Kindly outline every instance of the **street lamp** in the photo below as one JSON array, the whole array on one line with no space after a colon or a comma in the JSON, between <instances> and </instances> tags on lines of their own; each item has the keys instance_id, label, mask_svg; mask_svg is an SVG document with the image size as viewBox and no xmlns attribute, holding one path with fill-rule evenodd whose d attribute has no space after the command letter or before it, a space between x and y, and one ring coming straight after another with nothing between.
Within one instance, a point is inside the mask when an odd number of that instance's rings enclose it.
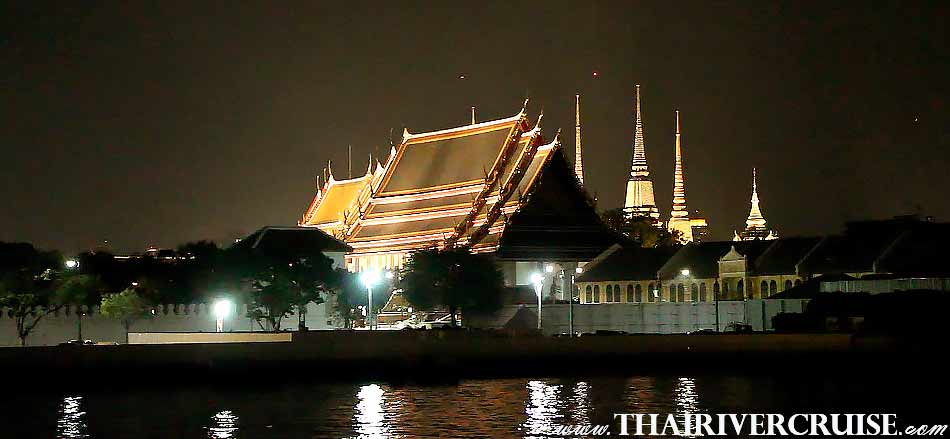
<instances>
[{"instance_id":1,"label":"street lamp","mask_svg":"<svg viewBox=\"0 0 950 439\"><path fill-rule=\"evenodd\" d=\"M569 327L570 337L574 336L573 309L574 296L576 276L580 275L583 271L582 267L579 266L575 268L574 272L571 276L571 290L569 299Z\"/></svg>"},{"instance_id":2,"label":"street lamp","mask_svg":"<svg viewBox=\"0 0 950 439\"><path fill-rule=\"evenodd\" d=\"M69 259L65 261L65 265L67 269L74 269L78 268L79 265L79 261L74 259Z\"/></svg>"},{"instance_id":3,"label":"street lamp","mask_svg":"<svg viewBox=\"0 0 950 439\"><path fill-rule=\"evenodd\" d=\"M379 283L381 276L379 271L375 270L366 270L360 276L360 280L367 289L368 295L368 308L367 315L368 329L372 330L374 326L373 302L372 287L378 283Z\"/></svg>"},{"instance_id":4,"label":"street lamp","mask_svg":"<svg viewBox=\"0 0 950 439\"><path fill-rule=\"evenodd\" d=\"M226 299L220 299L213 303L213 313L216 319L216 332L224 332L224 320L230 315L233 305L231 301Z\"/></svg>"},{"instance_id":5,"label":"street lamp","mask_svg":"<svg viewBox=\"0 0 950 439\"><path fill-rule=\"evenodd\" d=\"M537 272L532 274L530 279L535 288L536 293L538 298L538 308L537 327L540 331L542 327L542 297L543 275Z\"/></svg>"}]
</instances>

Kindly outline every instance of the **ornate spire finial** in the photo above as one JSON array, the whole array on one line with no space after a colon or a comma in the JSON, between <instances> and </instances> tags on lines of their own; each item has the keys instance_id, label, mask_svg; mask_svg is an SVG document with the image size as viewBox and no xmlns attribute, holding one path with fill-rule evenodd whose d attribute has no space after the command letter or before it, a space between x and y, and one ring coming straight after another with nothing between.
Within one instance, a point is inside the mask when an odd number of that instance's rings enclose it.
<instances>
[{"instance_id":1,"label":"ornate spire finial","mask_svg":"<svg viewBox=\"0 0 950 439\"><path fill-rule=\"evenodd\" d=\"M526 113L526 109L530 98L529 98L525 97L527 98L524 100L523 106L521 110L521 113L524 114Z\"/></svg>"},{"instance_id":2,"label":"ornate spire finial","mask_svg":"<svg viewBox=\"0 0 950 439\"><path fill-rule=\"evenodd\" d=\"M735 240L771 239L776 239L779 235L773 230L769 230L766 225L766 221L760 209L759 202L759 198L757 194L757 172L755 166L753 169L753 183L750 212L746 222L746 227L744 231L735 233Z\"/></svg>"},{"instance_id":3,"label":"ornate spire finial","mask_svg":"<svg viewBox=\"0 0 950 439\"><path fill-rule=\"evenodd\" d=\"M580 116L579 103L579 93L575 95L575 108L576 112L575 117L575 153L574 168L575 174L579 182L583 185L584 183L581 136Z\"/></svg>"},{"instance_id":4,"label":"ornate spire finial","mask_svg":"<svg viewBox=\"0 0 950 439\"><path fill-rule=\"evenodd\" d=\"M330 182L335 181L335 180L332 173L332 161L330 160L328 160L328 165L327 169L328 175L328 182Z\"/></svg>"}]
</instances>

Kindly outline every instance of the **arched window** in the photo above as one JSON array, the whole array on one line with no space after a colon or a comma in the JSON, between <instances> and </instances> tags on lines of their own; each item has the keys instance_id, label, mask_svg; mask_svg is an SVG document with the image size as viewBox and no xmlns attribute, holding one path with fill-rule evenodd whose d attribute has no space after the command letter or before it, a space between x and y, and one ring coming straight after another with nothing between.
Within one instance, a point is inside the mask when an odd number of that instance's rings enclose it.
<instances>
[{"instance_id":1,"label":"arched window","mask_svg":"<svg viewBox=\"0 0 950 439\"><path fill-rule=\"evenodd\" d=\"M685 302L686 299L685 294L685 288L684 284L679 284L677 290L677 301L680 302Z\"/></svg>"},{"instance_id":2,"label":"arched window","mask_svg":"<svg viewBox=\"0 0 950 439\"><path fill-rule=\"evenodd\" d=\"M760 284L760 298L764 298L768 296L768 285L767 281L763 280Z\"/></svg>"},{"instance_id":3,"label":"arched window","mask_svg":"<svg viewBox=\"0 0 950 439\"><path fill-rule=\"evenodd\" d=\"M614 287L614 302L618 303L622 302L622 292L621 288L619 284L615 284Z\"/></svg>"},{"instance_id":4,"label":"arched window","mask_svg":"<svg viewBox=\"0 0 950 439\"><path fill-rule=\"evenodd\" d=\"M724 296L728 297L730 290L729 285L729 281L727 280L726 279L722 285L723 291L722 289L723 296Z\"/></svg>"},{"instance_id":5,"label":"arched window","mask_svg":"<svg viewBox=\"0 0 950 439\"><path fill-rule=\"evenodd\" d=\"M699 285L700 301L703 302L707 301L707 290L704 282Z\"/></svg>"},{"instance_id":6,"label":"arched window","mask_svg":"<svg viewBox=\"0 0 950 439\"><path fill-rule=\"evenodd\" d=\"M737 283L736 288L739 298L744 298L744 290L745 292L744 284L743 280L739 280Z\"/></svg>"},{"instance_id":7,"label":"arched window","mask_svg":"<svg viewBox=\"0 0 950 439\"><path fill-rule=\"evenodd\" d=\"M642 302L642 288L640 284L636 284L635 287L635 302L640 303Z\"/></svg>"},{"instance_id":8,"label":"arched window","mask_svg":"<svg viewBox=\"0 0 950 439\"><path fill-rule=\"evenodd\" d=\"M655 290L657 289L655 284L651 282L648 286L648 292L647 290L648 300L650 302L655 302Z\"/></svg>"},{"instance_id":9,"label":"arched window","mask_svg":"<svg viewBox=\"0 0 950 439\"><path fill-rule=\"evenodd\" d=\"M769 296L773 295L777 293L777 284L775 280L771 280L769 286Z\"/></svg>"},{"instance_id":10,"label":"arched window","mask_svg":"<svg viewBox=\"0 0 950 439\"><path fill-rule=\"evenodd\" d=\"M800 286L802 282L801 281L800 279L796 279L794 282L795 287L796 286Z\"/></svg>"},{"instance_id":11,"label":"arched window","mask_svg":"<svg viewBox=\"0 0 950 439\"><path fill-rule=\"evenodd\" d=\"M792 281L790 280L785 280L784 284L783 291L792 288Z\"/></svg>"},{"instance_id":12,"label":"arched window","mask_svg":"<svg viewBox=\"0 0 950 439\"><path fill-rule=\"evenodd\" d=\"M592 292L592 286L588 285L585 290L585 303L592 303L593 299Z\"/></svg>"},{"instance_id":13,"label":"arched window","mask_svg":"<svg viewBox=\"0 0 950 439\"><path fill-rule=\"evenodd\" d=\"M605 292L605 302L612 302L613 294L612 286L608 284L606 287Z\"/></svg>"},{"instance_id":14,"label":"arched window","mask_svg":"<svg viewBox=\"0 0 950 439\"><path fill-rule=\"evenodd\" d=\"M634 287L632 284L628 284L627 287L627 295L626 299L627 303L634 302ZM637 291L639 294L639 285L637 285Z\"/></svg>"},{"instance_id":15,"label":"arched window","mask_svg":"<svg viewBox=\"0 0 950 439\"><path fill-rule=\"evenodd\" d=\"M720 292L720 285L717 279L717 281L714 282L713 287L714 297L718 297L718 296Z\"/></svg>"},{"instance_id":16,"label":"arched window","mask_svg":"<svg viewBox=\"0 0 950 439\"><path fill-rule=\"evenodd\" d=\"M690 288L690 301L695 302L699 301L699 292L697 284L693 283Z\"/></svg>"},{"instance_id":17,"label":"arched window","mask_svg":"<svg viewBox=\"0 0 950 439\"><path fill-rule=\"evenodd\" d=\"M594 298L593 303L600 303L601 299L600 294L600 287L599 285L595 285L594 287L593 300Z\"/></svg>"},{"instance_id":18,"label":"arched window","mask_svg":"<svg viewBox=\"0 0 950 439\"><path fill-rule=\"evenodd\" d=\"M672 283L669 287L669 301L671 302L675 302L676 298L676 286Z\"/></svg>"}]
</instances>

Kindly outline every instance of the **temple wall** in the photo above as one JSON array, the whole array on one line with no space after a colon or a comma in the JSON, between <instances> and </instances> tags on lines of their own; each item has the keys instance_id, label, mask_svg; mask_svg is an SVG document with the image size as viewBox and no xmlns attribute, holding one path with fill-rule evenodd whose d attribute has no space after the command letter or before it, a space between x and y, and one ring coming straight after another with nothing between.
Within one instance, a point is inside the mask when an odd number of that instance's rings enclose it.
<instances>
[{"instance_id":1,"label":"temple wall","mask_svg":"<svg viewBox=\"0 0 950 439\"><path fill-rule=\"evenodd\" d=\"M162 305L155 308L155 314L135 321L130 327L130 332L216 332L216 321L211 312L210 305L196 304L180 305ZM69 340L78 339L78 320L75 306L44 317L27 338L27 346L55 345ZM107 317L99 313L98 307L86 311L82 319L82 338L96 342L108 342L125 343L125 330L121 322ZM310 330L330 329L327 303L308 305L306 316L306 325ZM262 331L257 323L246 317L246 305L239 305L237 312L223 322L225 331ZM19 346L19 341L16 335L15 321L4 308L0 320L0 346ZM282 320L282 329L296 331L298 319L296 313Z\"/></svg>"},{"instance_id":2,"label":"temple wall","mask_svg":"<svg viewBox=\"0 0 950 439\"><path fill-rule=\"evenodd\" d=\"M584 305L573 305L574 332L590 333L600 330L622 331L629 333L666 334L680 334L703 329L716 329L716 303L671 303L632 303ZM780 312L801 313L808 300L794 299L775 300L721 301L719 305L719 322L721 330L725 331L730 323L749 324L755 331L772 330L771 318ZM542 325L544 333L550 335L569 332L569 304L543 304L542 309ZM470 322L474 326L497 328L503 327L520 308L525 308L536 315L536 306L506 306L492 319L476 319Z\"/></svg>"}]
</instances>

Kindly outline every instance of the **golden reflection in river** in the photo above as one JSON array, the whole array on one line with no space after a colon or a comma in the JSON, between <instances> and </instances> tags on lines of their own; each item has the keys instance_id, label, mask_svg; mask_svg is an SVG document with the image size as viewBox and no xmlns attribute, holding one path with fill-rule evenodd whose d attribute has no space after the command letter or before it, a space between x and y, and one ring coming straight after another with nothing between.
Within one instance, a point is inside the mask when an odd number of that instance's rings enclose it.
<instances>
[{"instance_id":1,"label":"golden reflection in river","mask_svg":"<svg viewBox=\"0 0 950 439\"><path fill-rule=\"evenodd\" d=\"M590 398L589 394L590 390L590 385L586 382L581 381L574 384L572 400L573 408L571 412L571 420L573 425L588 425L590 422L590 418L589 414L590 410Z\"/></svg>"},{"instance_id":2,"label":"golden reflection in river","mask_svg":"<svg viewBox=\"0 0 950 439\"><path fill-rule=\"evenodd\" d=\"M674 389L674 398L676 406L676 412L681 415L687 413L696 413L699 409L699 396L696 387L695 379L684 377L678 379Z\"/></svg>"},{"instance_id":3,"label":"golden reflection in river","mask_svg":"<svg viewBox=\"0 0 950 439\"><path fill-rule=\"evenodd\" d=\"M363 385L357 394L358 402L355 408L356 410L355 416L358 429L359 438L386 438L390 437L389 427L387 423L384 410L385 397L383 388L376 384Z\"/></svg>"},{"instance_id":4,"label":"golden reflection in river","mask_svg":"<svg viewBox=\"0 0 950 439\"><path fill-rule=\"evenodd\" d=\"M76 396L72 397L65 397L60 407L60 416L57 422L57 432L59 438L67 438L71 439L78 438L86 438L89 436L86 432L87 427L85 421L86 412L81 409L82 396Z\"/></svg>"},{"instance_id":5,"label":"golden reflection in river","mask_svg":"<svg viewBox=\"0 0 950 439\"><path fill-rule=\"evenodd\" d=\"M208 437L212 439L226 439L233 438L238 430L238 416L229 410L223 410L212 416L212 425L208 429Z\"/></svg>"},{"instance_id":6,"label":"golden reflection in river","mask_svg":"<svg viewBox=\"0 0 950 439\"><path fill-rule=\"evenodd\" d=\"M527 383L528 393L528 399L525 410L527 418L523 425L526 437L545 436L550 434L559 425L558 421L563 418L563 413L565 406L564 401L559 398L563 386L549 384L542 381L534 380Z\"/></svg>"}]
</instances>

